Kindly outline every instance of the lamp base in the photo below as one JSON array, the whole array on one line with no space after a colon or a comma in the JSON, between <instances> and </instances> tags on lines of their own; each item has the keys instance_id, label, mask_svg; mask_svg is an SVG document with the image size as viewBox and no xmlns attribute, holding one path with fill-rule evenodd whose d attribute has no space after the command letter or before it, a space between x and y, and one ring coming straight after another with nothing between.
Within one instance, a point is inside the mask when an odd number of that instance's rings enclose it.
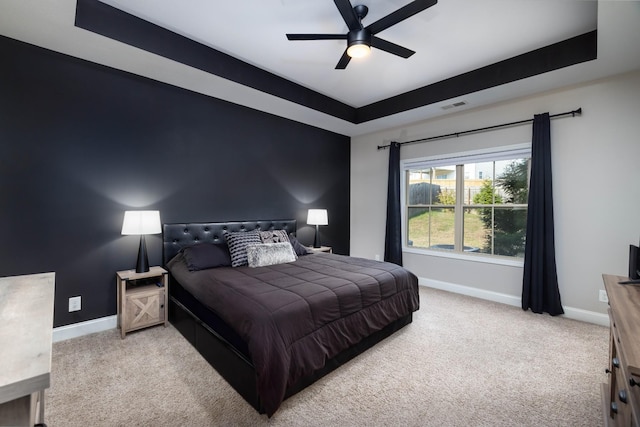
<instances>
[{"instance_id":1,"label":"lamp base","mask_svg":"<svg viewBox=\"0 0 640 427\"><path fill-rule=\"evenodd\" d=\"M319 248L321 247L319 231L319 227L320 226L316 225L316 230L315 234L313 247L315 248Z\"/></svg>"},{"instance_id":2,"label":"lamp base","mask_svg":"<svg viewBox=\"0 0 640 427\"><path fill-rule=\"evenodd\" d=\"M145 239L144 235L140 235L140 242L137 261L136 268L136 273L144 273L149 271L149 266Z\"/></svg>"}]
</instances>

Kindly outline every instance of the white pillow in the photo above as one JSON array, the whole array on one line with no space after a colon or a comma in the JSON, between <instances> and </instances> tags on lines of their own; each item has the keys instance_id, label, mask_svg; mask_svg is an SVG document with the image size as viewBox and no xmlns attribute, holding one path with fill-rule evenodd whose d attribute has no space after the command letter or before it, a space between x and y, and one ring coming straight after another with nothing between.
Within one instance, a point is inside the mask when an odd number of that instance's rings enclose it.
<instances>
[{"instance_id":1,"label":"white pillow","mask_svg":"<svg viewBox=\"0 0 640 427\"><path fill-rule=\"evenodd\" d=\"M281 242L277 243L269 243L248 245L246 249L248 262L249 267L258 267L291 262L295 261L297 257L290 243L286 242Z\"/></svg>"}]
</instances>

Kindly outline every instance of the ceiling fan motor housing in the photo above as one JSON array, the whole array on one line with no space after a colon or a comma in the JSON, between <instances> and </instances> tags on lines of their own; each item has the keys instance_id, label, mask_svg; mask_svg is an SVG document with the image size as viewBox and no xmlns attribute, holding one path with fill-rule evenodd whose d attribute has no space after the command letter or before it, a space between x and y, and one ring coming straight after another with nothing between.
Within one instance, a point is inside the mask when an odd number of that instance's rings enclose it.
<instances>
[{"instance_id":1,"label":"ceiling fan motor housing","mask_svg":"<svg viewBox=\"0 0 640 427\"><path fill-rule=\"evenodd\" d=\"M371 31L366 28L362 28L362 29L350 31L347 36L348 46L351 46L355 44L365 44L370 47L371 43Z\"/></svg>"}]
</instances>

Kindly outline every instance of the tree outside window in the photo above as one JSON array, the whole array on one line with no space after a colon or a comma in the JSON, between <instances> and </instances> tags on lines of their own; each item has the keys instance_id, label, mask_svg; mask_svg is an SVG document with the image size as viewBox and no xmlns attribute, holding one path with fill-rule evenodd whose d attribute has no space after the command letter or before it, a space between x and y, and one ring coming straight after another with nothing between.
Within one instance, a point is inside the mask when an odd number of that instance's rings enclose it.
<instances>
[{"instance_id":1,"label":"tree outside window","mask_svg":"<svg viewBox=\"0 0 640 427\"><path fill-rule=\"evenodd\" d=\"M465 215L477 215L483 225L484 239L480 252L489 254L514 257L523 257L525 244L528 189L528 159L519 159L508 163L494 181L484 180L481 189L473 198L473 205L489 205L485 207L475 208L465 210Z\"/></svg>"}]
</instances>

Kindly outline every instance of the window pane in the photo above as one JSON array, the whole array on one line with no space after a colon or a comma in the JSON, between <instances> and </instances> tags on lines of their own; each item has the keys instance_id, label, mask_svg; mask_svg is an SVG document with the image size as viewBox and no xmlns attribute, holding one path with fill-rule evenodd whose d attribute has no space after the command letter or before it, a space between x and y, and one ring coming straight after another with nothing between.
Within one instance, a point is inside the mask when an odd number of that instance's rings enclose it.
<instances>
[{"instance_id":1,"label":"window pane","mask_svg":"<svg viewBox=\"0 0 640 427\"><path fill-rule=\"evenodd\" d=\"M473 209L467 208L464 211L464 230L463 243L465 252L470 252L491 253L491 247L492 213L492 208ZM489 246L485 245L488 240Z\"/></svg>"},{"instance_id":2,"label":"window pane","mask_svg":"<svg viewBox=\"0 0 640 427\"><path fill-rule=\"evenodd\" d=\"M431 229L431 236L429 248L438 249L454 250L454 208L432 208L430 215Z\"/></svg>"},{"instance_id":3,"label":"window pane","mask_svg":"<svg viewBox=\"0 0 640 427\"><path fill-rule=\"evenodd\" d=\"M494 162L481 162L481 163L464 164L464 193L463 204L467 205L480 204L489 204L494 203L492 195L493 190Z\"/></svg>"},{"instance_id":4,"label":"window pane","mask_svg":"<svg viewBox=\"0 0 640 427\"><path fill-rule=\"evenodd\" d=\"M440 191L439 187L431 183L432 174L431 173L431 169L427 169L423 170L413 170L409 171L409 184L408 205L427 205L435 203L435 201Z\"/></svg>"},{"instance_id":5,"label":"window pane","mask_svg":"<svg viewBox=\"0 0 640 427\"><path fill-rule=\"evenodd\" d=\"M498 255L524 258L526 229L527 207L516 208L505 206L495 207L494 218L494 254Z\"/></svg>"},{"instance_id":6,"label":"window pane","mask_svg":"<svg viewBox=\"0 0 640 427\"><path fill-rule=\"evenodd\" d=\"M528 204L528 179L529 159L516 159L512 160L496 161L496 190L501 196L505 204Z\"/></svg>"},{"instance_id":7,"label":"window pane","mask_svg":"<svg viewBox=\"0 0 640 427\"><path fill-rule=\"evenodd\" d=\"M441 166L433 169L433 173L434 177L433 182L434 186L438 189L437 194L434 198L434 203L441 205L445 205L454 206L456 202L456 165L451 166Z\"/></svg>"},{"instance_id":8,"label":"window pane","mask_svg":"<svg viewBox=\"0 0 640 427\"><path fill-rule=\"evenodd\" d=\"M454 208L433 208L430 210L427 208L409 208L408 233L408 246L427 248L446 249L453 250L454 238Z\"/></svg>"},{"instance_id":9,"label":"window pane","mask_svg":"<svg viewBox=\"0 0 640 427\"><path fill-rule=\"evenodd\" d=\"M416 247L427 248L429 245L429 208L425 207L421 207L419 208L408 208L408 238L407 245Z\"/></svg>"},{"instance_id":10,"label":"window pane","mask_svg":"<svg viewBox=\"0 0 640 427\"><path fill-rule=\"evenodd\" d=\"M464 209L464 250L468 252L477 252L496 255L518 257L524 257L527 209L526 207L495 206L486 208Z\"/></svg>"}]
</instances>

